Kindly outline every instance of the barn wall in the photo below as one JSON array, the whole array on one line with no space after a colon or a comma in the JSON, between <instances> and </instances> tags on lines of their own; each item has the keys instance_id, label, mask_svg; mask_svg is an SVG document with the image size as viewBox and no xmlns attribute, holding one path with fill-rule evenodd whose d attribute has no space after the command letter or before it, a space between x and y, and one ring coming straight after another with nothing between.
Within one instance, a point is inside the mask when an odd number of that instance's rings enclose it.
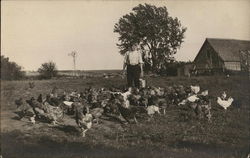
<instances>
[{"instance_id":1,"label":"barn wall","mask_svg":"<svg viewBox=\"0 0 250 158\"><path fill-rule=\"evenodd\" d=\"M199 52L199 53L195 59L195 62L194 60L197 69L216 69L223 68L223 63L220 58L210 44L206 41L205 41L202 47Z\"/></svg>"}]
</instances>

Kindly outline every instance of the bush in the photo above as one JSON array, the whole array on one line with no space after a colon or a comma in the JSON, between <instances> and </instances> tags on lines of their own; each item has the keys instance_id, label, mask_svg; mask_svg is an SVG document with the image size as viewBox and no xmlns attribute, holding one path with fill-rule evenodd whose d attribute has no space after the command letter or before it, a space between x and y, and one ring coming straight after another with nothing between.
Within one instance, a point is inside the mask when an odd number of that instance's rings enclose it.
<instances>
[{"instance_id":1,"label":"bush","mask_svg":"<svg viewBox=\"0 0 250 158\"><path fill-rule=\"evenodd\" d=\"M40 74L40 78L43 79L51 79L52 77L56 77L57 75L57 71L56 64L54 62L50 61L51 62L43 63L41 66L38 70L39 74Z\"/></svg>"},{"instance_id":2,"label":"bush","mask_svg":"<svg viewBox=\"0 0 250 158\"><path fill-rule=\"evenodd\" d=\"M170 62L166 62L162 68L158 71L157 70L157 74L161 75L162 76L166 76L164 75L169 76L177 76L177 71L179 67L183 67L185 64L189 64L192 62L184 62L172 61Z\"/></svg>"},{"instance_id":3,"label":"bush","mask_svg":"<svg viewBox=\"0 0 250 158\"><path fill-rule=\"evenodd\" d=\"M22 70L21 66L20 66L14 62L10 62L8 57L3 57L5 56L1 55L1 73L0 78L4 80L17 80L21 79L25 77L25 73L22 71L20 70Z\"/></svg>"}]
</instances>

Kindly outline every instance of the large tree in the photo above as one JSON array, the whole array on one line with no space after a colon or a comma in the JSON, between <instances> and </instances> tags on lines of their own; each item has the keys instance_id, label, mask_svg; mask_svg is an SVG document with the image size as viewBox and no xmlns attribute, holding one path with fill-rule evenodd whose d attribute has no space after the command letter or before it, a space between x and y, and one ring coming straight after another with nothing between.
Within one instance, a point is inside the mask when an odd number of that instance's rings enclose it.
<instances>
[{"instance_id":1,"label":"large tree","mask_svg":"<svg viewBox=\"0 0 250 158\"><path fill-rule=\"evenodd\" d=\"M140 45L143 53L143 57L146 67L150 67L154 71L165 69L165 65L169 62L175 60L173 56L177 51L183 41L186 28L181 25L180 21L176 18L170 17L166 7L158 7L148 4L140 4L133 8L131 13L127 14L120 18L118 23L115 24L114 28L114 32L119 34L119 42L117 45L119 48L122 55L129 51L133 45Z\"/></svg>"}]
</instances>

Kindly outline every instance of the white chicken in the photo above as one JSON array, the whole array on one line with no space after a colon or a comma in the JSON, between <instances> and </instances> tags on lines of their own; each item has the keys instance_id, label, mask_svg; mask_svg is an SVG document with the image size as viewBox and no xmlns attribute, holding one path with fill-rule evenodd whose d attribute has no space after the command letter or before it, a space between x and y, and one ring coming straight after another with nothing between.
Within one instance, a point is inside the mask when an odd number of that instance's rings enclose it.
<instances>
[{"instance_id":1,"label":"white chicken","mask_svg":"<svg viewBox=\"0 0 250 158\"><path fill-rule=\"evenodd\" d=\"M86 137L85 136L86 131L92 127L92 122L93 118L92 114L89 113L88 107L84 106L80 104L79 104L75 106L75 119L76 123L81 130L82 134L82 137Z\"/></svg>"},{"instance_id":2,"label":"white chicken","mask_svg":"<svg viewBox=\"0 0 250 158\"><path fill-rule=\"evenodd\" d=\"M178 106L185 105L186 104L188 100L186 99L182 100L179 104L178 102Z\"/></svg>"},{"instance_id":3,"label":"white chicken","mask_svg":"<svg viewBox=\"0 0 250 158\"><path fill-rule=\"evenodd\" d=\"M152 89L151 88L149 92L151 96L155 96L156 94L155 88L154 90Z\"/></svg>"},{"instance_id":4,"label":"white chicken","mask_svg":"<svg viewBox=\"0 0 250 158\"><path fill-rule=\"evenodd\" d=\"M196 96L198 95L193 95L191 96L190 96L186 99L190 102L194 102L200 99Z\"/></svg>"},{"instance_id":5,"label":"white chicken","mask_svg":"<svg viewBox=\"0 0 250 158\"><path fill-rule=\"evenodd\" d=\"M145 88L146 86L146 81L143 79L139 79L140 83L140 87Z\"/></svg>"},{"instance_id":6,"label":"white chicken","mask_svg":"<svg viewBox=\"0 0 250 158\"><path fill-rule=\"evenodd\" d=\"M228 107L230 107L234 99L231 97L230 97L226 100L221 99L223 98L218 97L217 99L217 103L221 106L222 106L226 111Z\"/></svg>"},{"instance_id":7,"label":"white chicken","mask_svg":"<svg viewBox=\"0 0 250 158\"><path fill-rule=\"evenodd\" d=\"M122 95L124 99L124 101L127 100L128 96L132 94L132 90L131 87L128 89L129 90L123 93L122 94Z\"/></svg>"},{"instance_id":8,"label":"white chicken","mask_svg":"<svg viewBox=\"0 0 250 158\"><path fill-rule=\"evenodd\" d=\"M192 92L196 94L200 91L200 86L193 86L191 85L190 87Z\"/></svg>"},{"instance_id":9,"label":"white chicken","mask_svg":"<svg viewBox=\"0 0 250 158\"><path fill-rule=\"evenodd\" d=\"M130 106L130 103L128 99L128 98L132 93L132 88L130 87L127 92L123 93L122 94L124 101L126 109L127 108L131 107Z\"/></svg>"},{"instance_id":10,"label":"white chicken","mask_svg":"<svg viewBox=\"0 0 250 158\"><path fill-rule=\"evenodd\" d=\"M71 107L74 102L68 101L63 101L63 102L66 106Z\"/></svg>"},{"instance_id":11,"label":"white chicken","mask_svg":"<svg viewBox=\"0 0 250 158\"><path fill-rule=\"evenodd\" d=\"M84 116L79 120L78 125L81 129L82 133L82 137L85 137L86 134L85 134L87 131L88 130L92 127L92 122L93 118L92 114L85 114L85 116Z\"/></svg>"},{"instance_id":12,"label":"white chicken","mask_svg":"<svg viewBox=\"0 0 250 158\"><path fill-rule=\"evenodd\" d=\"M36 123L35 119L35 115L31 117L30 116L30 120L32 124L35 124Z\"/></svg>"},{"instance_id":13,"label":"white chicken","mask_svg":"<svg viewBox=\"0 0 250 158\"><path fill-rule=\"evenodd\" d=\"M124 105L125 108L129 108L130 107L130 103L129 100L125 100Z\"/></svg>"},{"instance_id":14,"label":"white chicken","mask_svg":"<svg viewBox=\"0 0 250 158\"><path fill-rule=\"evenodd\" d=\"M160 87L154 89L156 93L157 96L163 96L164 94L164 89L163 89Z\"/></svg>"},{"instance_id":15,"label":"white chicken","mask_svg":"<svg viewBox=\"0 0 250 158\"><path fill-rule=\"evenodd\" d=\"M160 114L160 111L158 106L152 105L150 106L148 106L146 110L147 110L147 114L151 116L156 113Z\"/></svg>"},{"instance_id":16,"label":"white chicken","mask_svg":"<svg viewBox=\"0 0 250 158\"><path fill-rule=\"evenodd\" d=\"M204 96L208 96L208 90L206 90L200 93L202 94L200 95Z\"/></svg>"}]
</instances>

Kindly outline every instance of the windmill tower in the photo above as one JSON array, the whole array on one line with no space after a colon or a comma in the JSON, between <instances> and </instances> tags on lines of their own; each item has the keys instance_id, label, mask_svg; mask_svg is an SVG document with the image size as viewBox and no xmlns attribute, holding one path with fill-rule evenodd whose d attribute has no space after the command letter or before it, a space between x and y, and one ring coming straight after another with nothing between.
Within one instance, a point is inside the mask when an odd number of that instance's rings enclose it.
<instances>
[{"instance_id":1,"label":"windmill tower","mask_svg":"<svg viewBox=\"0 0 250 158\"><path fill-rule=\"evenodd\" d=\"M73 58L73 65L74 71L73 75L76 76L76 62L77 52L76 51L72 51L72 52L67 55L74 57Z\"/></svg>"}]
</instances>

